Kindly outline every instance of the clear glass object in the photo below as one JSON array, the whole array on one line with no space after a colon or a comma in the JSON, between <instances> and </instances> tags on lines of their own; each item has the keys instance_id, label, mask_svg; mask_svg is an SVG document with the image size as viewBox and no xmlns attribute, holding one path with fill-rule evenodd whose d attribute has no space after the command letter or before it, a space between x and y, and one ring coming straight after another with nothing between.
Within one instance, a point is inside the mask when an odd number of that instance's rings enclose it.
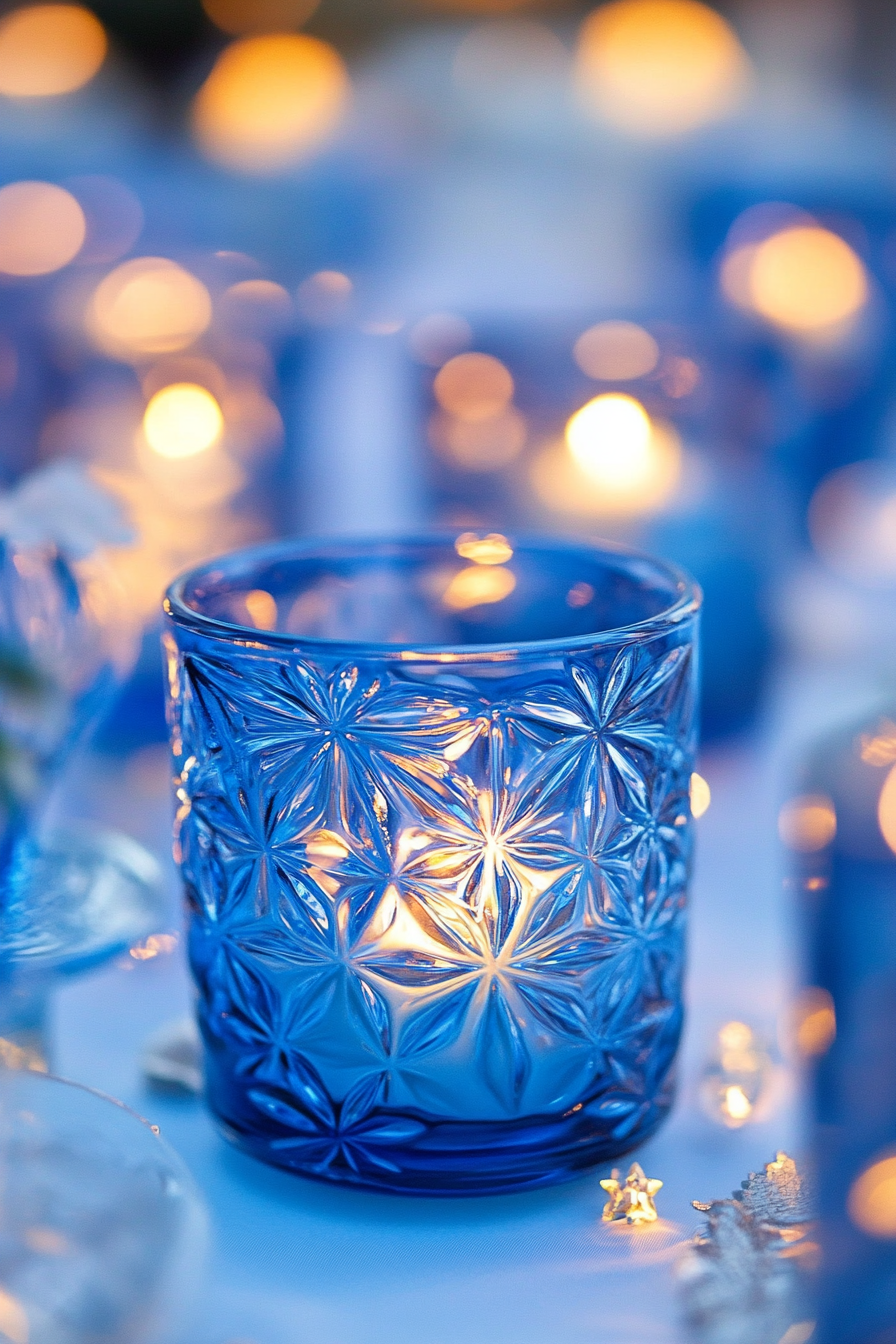
<instances>
[{"instance_id":1,"label":"clear glass object","mask_svg":"<svg viewBox=\"0 0 896 1344\"><path fill-rule=\"evenodd\" d=\"M152 1127L124 1106L88 1089L38 1073L2 1071L0 1081L0 1332L15 1344L157 1344L178 1328L201 1271L206 1231L205 1212L185 1167Z\"/></svg>"},{"instance_id":2,"label":"clear glass object","mask_svg":"<svg viewBox=\"0 0 896 1344\"><path fill-rule=\"evenodd\" d=\"M75 826L48 831L41 825L50 791L67 759L113 696L133 657L134 631L121 608L116 584L99 550L75 560L51 540L37 538L26 543L0 535L0 1035L20 1036L15 999L19 991L10 981L85 968L121 950L157 927L166 911L158 865L144 849L123 835Z\"/></svg>"},{"instance_id":3,"label":"clear glass object","mask_svg":"<svg viewBox=\"0 0 896 1344\"><path fill-rule=\"evenodd\" d=\"M669 1108L680 1025L686 895L692 830L688 791L694 753L698 589L674 567L620 549L464 536L416 541L295 543L233 555L179 578L167 595L170 710L178 799L176 839L189 906L191 963L198 987L209 1102L233 1141L263 1159L320 1178L412 1193L481 1193L547 1185L632 1148L655 1128Z\"/></svg>"}]
</instances>

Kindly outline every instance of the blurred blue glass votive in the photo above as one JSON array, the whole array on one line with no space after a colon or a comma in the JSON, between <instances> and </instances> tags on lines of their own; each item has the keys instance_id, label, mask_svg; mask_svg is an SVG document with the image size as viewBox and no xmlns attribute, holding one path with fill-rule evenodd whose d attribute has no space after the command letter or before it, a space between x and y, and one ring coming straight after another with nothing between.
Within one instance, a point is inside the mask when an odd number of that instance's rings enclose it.
<instances>
[{"instance_id":1,"label":"blurred blue glass votive","mask_svg":"<svg viewBox=\"0 0 896 1344\"><path fill-rule=\"evenodd\" d=\"M668 1111L682 1015L683 942L690 849L699 589L674 567L621 549L467 535L423 540L289 543L229 556L178 579L166 598L170 717L177 783L176 843L189 905L191 963L198 987L209 1101L230 1139L260 1158L318 1178L419 1194L483 1193L547 1185L634 1147Z\"/></svg>"}]
</instances>

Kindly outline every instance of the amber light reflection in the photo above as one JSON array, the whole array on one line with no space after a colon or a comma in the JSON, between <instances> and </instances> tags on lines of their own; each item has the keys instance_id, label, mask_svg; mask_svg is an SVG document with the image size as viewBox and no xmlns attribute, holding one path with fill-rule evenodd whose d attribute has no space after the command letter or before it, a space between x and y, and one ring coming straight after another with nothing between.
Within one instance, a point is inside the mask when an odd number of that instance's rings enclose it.
<instances>
[{"instance_id":1,"label":"amber light reflection","mask_svg":"<svg viewBox=\"0 0 896 1344\"><path fill-rule=\"evenodd\" d=\"M49 4L22 7L0 19L0 94L17 98L51 97L73 92L88 83L101 68L107 53L107 40L102 24L88 9L77 5Z\"/></svg>"},{"instance_id":2,"label":"amber light reflection","mask_svg":"<svg viewBox=\"0 0 896 1344\"><path fill-rule=\"evenodd\" d=\"M583 105L620 130L649 140L670 138L726 116L740 104L750 83L750 63L734 31L716 11L694 0L616 0L595 10L582 26L577 56L577 88Z\"/></svg>"},{"instance_id":3,"label":"amber light reflection","mask_svg":"<svg viewBox=\"0 0 896 1344\"><path fill-rule=\"evenodd\" d=\"M219 57L193 104L193 128L202 152L228 168L252 174L269 174L284 170L321 148L334 135L346 109L349 96L348 76L342 59L329 44L307 35L280 33L235 40Z\"/></svg>"},{"instance_id":4,"label":"amber light reflection","mask_svg":"<svg viewBox=\"0 0 896 1344\"><path fill-rule=\"evenodd\" d=\"M34 181L22 181L0 188L0 270L6 274L24 277L48 274L57 271L74 259L83 246L86 235L86 221L80 205L71 193L51 183Z\"/></svg>"}]
</instances>

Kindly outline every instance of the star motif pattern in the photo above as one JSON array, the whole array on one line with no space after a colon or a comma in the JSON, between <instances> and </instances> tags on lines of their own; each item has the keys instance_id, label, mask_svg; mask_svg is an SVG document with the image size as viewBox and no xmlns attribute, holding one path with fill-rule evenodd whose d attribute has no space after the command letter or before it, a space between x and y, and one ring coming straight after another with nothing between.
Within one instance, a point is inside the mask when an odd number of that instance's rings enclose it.
<instances>
[{"instance_id":1,"label":"star motif pattern","mask_svg":"<svg viewBox=\"0 0 896 1344\"><path fill-rule=\"evenodd\" d=\"M614 1169L610 1178L601 1180L600 1184L608 1196L602 1215L603 1221L617 1221L624 1220L630 1225L638 1225L658 1221L658 1215L655 1205L655 1196L664 1184L662 1180L646 1177L642 1168L636 1161L631 1166L625 1181L620 1183L620 1172Z\"/></svg>"},{"instance_id":2,"label":"star motif pattern","mask_svg":"<svg viewBox=\"0 0 896 1344\"><path fill-rule=\"evenodd\" d=\"M684 920L691 837L688 789L694 754L694 670L689 629L558 659L548 672L513 663L504 677L442 675L394 660L324 664L262 648L228 648L182 632L183 650L168 637L170 700L178 802L176 841L190 912L190 951L210 1065L212 1101L236 1129L265 1137L274 1159L320 1174L363 1180L395 1168L395 1151L425 1143L433 1125L488 1122L511 1127L532 1116L569 1117L602 1140L622 1146L653 1127L668 1104L672 1062L680 1029Z\"/></svg>"}]
</instances>

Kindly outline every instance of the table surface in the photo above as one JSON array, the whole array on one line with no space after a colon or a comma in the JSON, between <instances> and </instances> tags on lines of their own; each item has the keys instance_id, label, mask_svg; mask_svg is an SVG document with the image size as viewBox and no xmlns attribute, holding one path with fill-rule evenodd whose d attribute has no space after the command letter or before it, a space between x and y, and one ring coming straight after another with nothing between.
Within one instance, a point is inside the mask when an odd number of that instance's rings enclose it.
<instances>
[{"instance_id":1,"label":"table surface","mask_svg":"<svg viewBox=\"0 0 896 1344\"><path fill-rule=\"evenodd\" d=\"M683 1338L673 1268L681 1247L701 1223L690 1201L725 1197L780 1148L799 1153L802 1129L799 1084L781 1063L769 1115L734 1132L713 1123L700 1112L697 1086L717 1029L727 1020L740 1018L776 1040L795 980L798 939L784 885L785 863L776 841L776 819L800 746L821 728L877 702L877 689L835 672L808 677L797 671L781 677L762 722L748 740L708 752L701 767L712 787L713 804L698 824L698 856L693 889L687 1027L678 1100L669 1122L636 1154L648 1175L663 1179L659 1222L645 1229L601 1224L603 1169L562 1187L535 1193L464 1200L408 1199L328 1187L266 1167L234 1151L217 1133L200 1100L158 1098L141 1083L138 1052L152 1030L189 1011L191 995L181 950L142 963L129 958L65 985L54 997L52 1028L54 1070L118 1097L152 1120L187 1162L209 1206L211 1231L208 1271L184 1337L194 1344L402 1344L496 1344L665 1343ZM167 755L154 746L125 759L86 754L71 771L58 806L64 813L98 817L134 835L163 859L170 851ZM177 878L169 861L173 927L177 926Z\"/></svg>"}]
</instances>

